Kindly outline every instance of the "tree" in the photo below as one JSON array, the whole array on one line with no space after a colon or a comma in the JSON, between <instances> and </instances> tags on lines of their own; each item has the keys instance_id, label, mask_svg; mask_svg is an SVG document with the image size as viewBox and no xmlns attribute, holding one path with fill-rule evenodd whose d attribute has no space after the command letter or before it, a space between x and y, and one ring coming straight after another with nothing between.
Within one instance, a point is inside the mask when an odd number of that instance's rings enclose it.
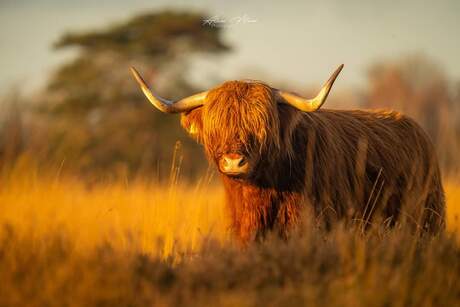
<instances>
[{"instance_id":1,"label":"tree","mask_svg":"<svg viewBox=\"0 0 460 307\"><path fill-rule=\"evenodd\" d=\"M202 26L204 17L200 14L163 11L135 17L128 21L103 30L84 33L73 33L65 35L54 45L57 50L70 47L78 47L80 52L76 58L60 67L52 77L38 106L37 110L46 129L46 143L49 144L47 155L57 159L65 159L85 172L112 171L119 174L136 171L158 171L158 163L169 167L169 163L176 139L184 144L184 157L189 160L188 166L194 171L205 163L198 152L199 148L186 136L174 116L166 116L153 109L146 100L132 79L128 69L132 64L141 69L158 92L169 98L183 97L201 90L193 85L187 78L187 68L191 55L196 53L221 54L231 49L222 41L220 28ZM189 162L200 158L199 164Z\"/></svg>"}]
</instances>

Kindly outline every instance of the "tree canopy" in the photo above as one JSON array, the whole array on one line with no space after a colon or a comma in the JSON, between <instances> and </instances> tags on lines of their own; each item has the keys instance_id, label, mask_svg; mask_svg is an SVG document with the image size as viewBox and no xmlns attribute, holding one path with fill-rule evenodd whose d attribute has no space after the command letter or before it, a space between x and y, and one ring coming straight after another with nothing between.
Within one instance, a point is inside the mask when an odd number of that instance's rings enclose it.
<instances>
[{"instance_id":1,"label":"tree canopy","mask_svg":"<svg viewBox=\"0 0 460 307\"><path fill-rule=\"evenodd\" d=\"M175 98L186 96L200 90L187 79L187 69L191 54L223 54L231 49L223 42L221 28L203 26L204 14L164 11L137 16L123 23L116 24L105 29L80 33L67 33L54 44L57 50L70 47L79 47L78 56L60 67L51 78L37 108L43 121L42 126L46 130L41 137L49 144L47 155L51 155L59 159L70 159L78 168L90 171L98 171L103 170L129 172L141 170L149 171L168 168L175 142L180 140L183 144L184 157L191 163L185 163L185 169L192 171L204 165L204 161L198 147L183 132L176 117L160 113L149 104L133 80L128 69L132 64L144 71L148 81L155 84L155 89L166 97Z\"/></svg>"}]
</instances>

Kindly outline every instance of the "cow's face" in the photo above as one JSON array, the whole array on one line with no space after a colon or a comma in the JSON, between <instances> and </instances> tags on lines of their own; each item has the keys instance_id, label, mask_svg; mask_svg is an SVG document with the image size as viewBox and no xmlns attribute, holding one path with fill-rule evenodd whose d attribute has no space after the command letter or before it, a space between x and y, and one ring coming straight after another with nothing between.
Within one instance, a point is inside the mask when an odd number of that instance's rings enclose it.
<instances>
[{"instance_id":1,"label":"cow's face","mask_svg":"<svg viewBox=\"0 0 460 307\"><path fill-rule=\"evenodd\" d=\"M207 155L210 160L214 161L220 172L229 176L241 178L250 177L251 173L257 169L262 159L273 159L280 153L282 139L280 138L281 128L277 99L272 89L266 85L257 82L235 81L230 81L208 92L205 104L201 107L183 114L181 122L184 128L195 138L203 144Z\"/></svg>"},{"instance_id":2,"label":"cow's face","mask_svg":"<svg viewBox=\"0 0 460 307\"><path fill-rule=\"evenodd\" d=\"M260 82L234 81L227 82L209 91L204 92L176 101L170 101L159 96L150 90L145 82L135 69L131 69L134 76L146 96L157 109L166 113L182 113L182 125L190 134L203 144L208 157L215 162L218 168L223 174L234 177L247 178L264 171L284 154L288 156L294 154L290 142L292 138L292 132L297 124L300 112L314 112L324 103L335 80L343 67L342 64L329 79L315 98L307 99L292 93L274 89Z\"/></svg>"}]
</instances>

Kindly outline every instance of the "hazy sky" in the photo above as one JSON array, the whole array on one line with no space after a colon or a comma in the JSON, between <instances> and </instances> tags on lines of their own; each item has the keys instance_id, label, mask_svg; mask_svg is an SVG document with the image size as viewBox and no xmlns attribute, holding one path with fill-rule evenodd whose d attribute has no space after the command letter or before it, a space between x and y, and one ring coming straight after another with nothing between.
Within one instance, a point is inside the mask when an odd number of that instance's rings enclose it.
<instances>
[{"instance_id":1,"label":"hazy sky","mask_svg":"<svg viewBox=\"0 0 460 307\"><path fill-rule=\"evenodd\" d=\"M460 80L460 0L363 1L352 0L316 1L227 1L130 0L81 0L77 1L53 0L0 0L0 92L20 82L33 89L44 83L50 71L67 58L73 55L72 51L53 51L51 45L63 33L68 31L92 29L128 19L132 14L159 8L191 8L229 19L237 17L247 18L256 22L242 22L226 28L225 39L236 48L234 53L205 67L205 75L219 74L228 79L241 77L244 72L258 71L266 74L268 79L284 79L301 84L324 81L337 65L344 62L346 66L338 86L363 85L367 66L380 59L421 52L431 57L444 68L449 77Z\"/></svg>"}]
</instances>

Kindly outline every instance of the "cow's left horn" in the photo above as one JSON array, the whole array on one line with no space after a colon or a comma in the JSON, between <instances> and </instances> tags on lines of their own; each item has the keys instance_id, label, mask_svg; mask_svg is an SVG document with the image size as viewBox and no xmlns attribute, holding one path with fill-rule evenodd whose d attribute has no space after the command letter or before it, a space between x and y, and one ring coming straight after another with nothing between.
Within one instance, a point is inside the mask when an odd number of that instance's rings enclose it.
<instances>
[{"instance_id":1,"label":"cow's left horn","mask_svg":"<svg viewBox=\"0 0 460 307\"><path fill-rule=\"evenodd\" d=\"M334 82L344 66L342 63L335 71L329 79L324 85L319 93L315 98L311 99L307 99L292 93L281 91L279 89L278 94L283 98L282 102L290 105L302 111L309 112L315 111L319 109L326 100Z\"/></svg>"},{"instance_id":2,"label":"cow's left horn","mask_svg":"<svg viewBox=\"0 0 460 307\"><path fill-rule=\"evenodd\" d=\"M177 101L171 101L163 98L153 93L149 88L143 79L134 67L130 67L131 71L142 90L145 95L152 104L159 110L166 113L177 113L189 111L198 107L202 106L206 97L207 92L202 92L185 98Z\"/></svg>"}]
</instances>

